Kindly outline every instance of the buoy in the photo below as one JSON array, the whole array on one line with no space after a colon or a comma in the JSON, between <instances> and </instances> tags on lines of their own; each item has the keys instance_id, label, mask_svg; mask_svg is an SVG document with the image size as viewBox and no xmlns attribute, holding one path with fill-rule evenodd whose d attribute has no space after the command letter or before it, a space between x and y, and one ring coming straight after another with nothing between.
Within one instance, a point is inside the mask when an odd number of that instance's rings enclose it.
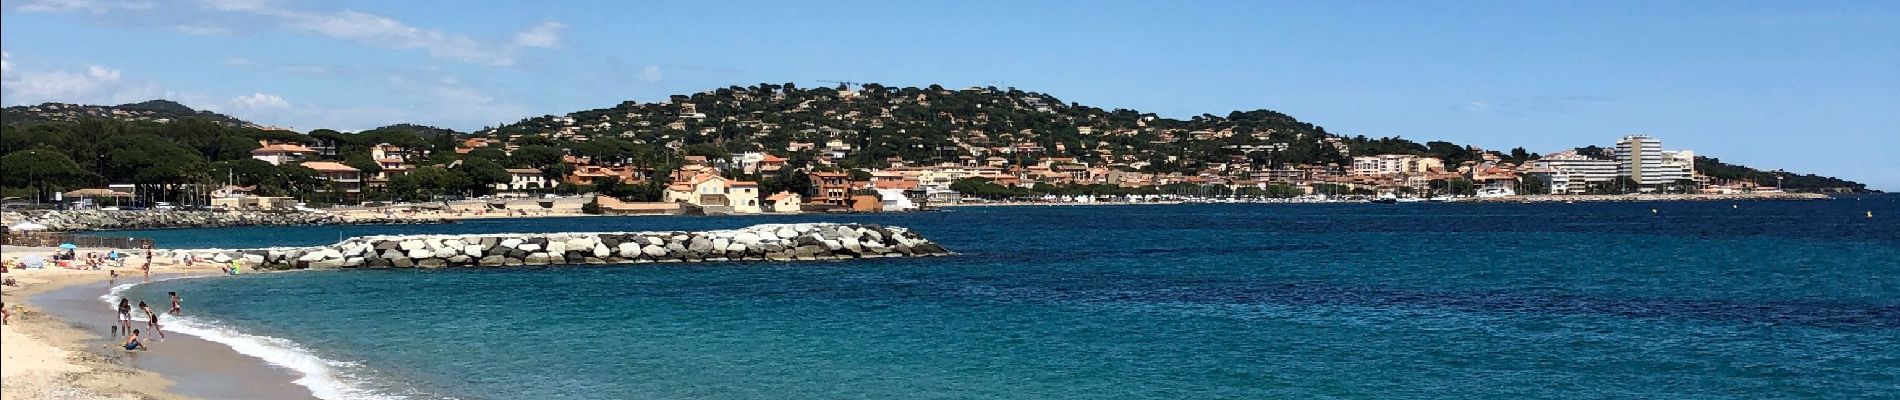
<instances>
[{"instance_id":1,"label":"buoy","mask_svg":"<svg viewBox=\"0 0 1900 400\"><path fill-rule=\"evenodd\" d=\"M1732 205L1732 208L1737 209L1739 208L1739 205Z\"/></svg>"},{"instance_id":2,"label":"buoy","mask_svg":"<svg viewBox=\"0 0 1900 400\"><path fill-rule=\"evenodd\" d=\"M1656 209L1652 209L1652 214L1657 214L1658 212L1658 210Z\"/></svg>"}]
</instances>

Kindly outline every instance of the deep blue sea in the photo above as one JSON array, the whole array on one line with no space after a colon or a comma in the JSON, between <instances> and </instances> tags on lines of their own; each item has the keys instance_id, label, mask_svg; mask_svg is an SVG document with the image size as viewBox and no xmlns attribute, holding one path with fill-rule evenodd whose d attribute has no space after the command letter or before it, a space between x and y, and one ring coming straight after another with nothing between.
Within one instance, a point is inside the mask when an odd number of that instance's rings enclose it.
<instances>
[{"instance_id":1,"label":"deep blue sea","mask_svg":"<svg viewBox=\"0 0 1900 400\"><path fill-rule=\"evenodd\" d=\"M330 271L162 281L133 288L126 295L151 299L179 290L193 316L173 323L308 375L302 382L326 398L572 399L1603 399L1843 399L1900 397L1900 195L1823 201L1718 203L1205 205L967 208L921 214L769 217L648 217L491 220L448 225L213 229L122 232L156 238L163 247L236 247L321 244L365 234L713 229L792 221L871 222L909 227L959 253L956 257L793 263L727 263L486 269Z\"/></svg>"}]
</instances>

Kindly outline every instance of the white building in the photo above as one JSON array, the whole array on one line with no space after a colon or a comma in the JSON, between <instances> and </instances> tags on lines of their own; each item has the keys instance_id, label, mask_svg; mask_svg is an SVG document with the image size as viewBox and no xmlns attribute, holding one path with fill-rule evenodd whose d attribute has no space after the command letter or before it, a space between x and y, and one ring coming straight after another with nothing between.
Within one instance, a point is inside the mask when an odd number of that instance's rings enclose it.
<instances>
[{"instance_id":1,"label":"white building","mask_svg":"<svg viewBox=\"0 0 1900 400\"><path fill-rule=\"evenodd\" d=\"M917 205L908 198L902 189L876 189L878 196L881 200L882 211L892 212L893 211L913 211L917 209Z\"/></svg>"},{"instance_id":2,"label":"white building","mask_svg":"<svg viewBox=\"0 0 1900 400\"><path fill-rule=\"evenodd\" d=\"M541 170L532 168L510 168L505 170L510 174L510 181L507 183L497 183L493 185L497 190L517 191L530 190L550 189L554 187L546 179Z\"/></svg>"},{"instance_id":3,"label":"white building","mask_svg":"<svg viewBox=\"0 0 1900 400\"><path fill-rule=\"evenodd\" d=\"M1443 161L1433 157L1423 157L1415 155L1397 154L1384 154L1353 157L1351 174L1356 175L1385 176L1400 174L1421 174L1432 169L1443 169Z\"/></svg>"},{"instance_id":4,"label":"white building","mask_svg":"<svg viewBox=\"0 0 1900 400\"><path fill-rule=\"evenodd\" d=\"M1590 184L1606 184L1614 180L1618 175L1618 163L1614 160L1592 158L1578 154L1572 150L1550 154L1532 162L1533 169L1530 174L1547 182L1551 193L1564 194L1586 193Z\"/></svg>"},{"instance_id":5,"label":"white building","mask_svg":"<svg viewBox=\"0 0 1900 400\"><path fill-rule=\"evenodd\" d=\"M1672 152L1663 150L1660 140L1642 135L1630 135L1623 138L1617 142L1615 153L1618 175L1628 177L1642 187L1658 187L1686 180L1692 180L1694 175L1693 153L1685 151Z\"/></svg>"}]
</instances>

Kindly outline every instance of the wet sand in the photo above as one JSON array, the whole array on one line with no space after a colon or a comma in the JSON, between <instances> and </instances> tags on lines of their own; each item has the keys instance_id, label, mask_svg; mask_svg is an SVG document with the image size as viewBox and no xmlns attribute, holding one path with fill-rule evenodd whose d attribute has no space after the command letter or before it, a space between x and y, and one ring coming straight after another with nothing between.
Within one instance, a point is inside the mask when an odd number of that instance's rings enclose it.
<instances>
[{"instance_id":1,"label":"wet sand","mask_svg":"<svg viewBox=\"0 0 1900 400\"><path fill-rule=\"evenodd\" d=\"M309 390L292 382L299 377L294 371L268 364L261 360L241 354L224 345L181 333L169 332L164 340L149 332L143 334L150 351L122 351L113 347L122 339L112 337L112 327L117 325L116 315L109 304L98 298L110 290L113 282L103 280L55 289L29 298L28 303L90 335L82 341L86 347L107 356L120 356L127 366L156 373L174 383L167 390L180 395L210 399L315 399ZM143 299L149 303L170 304L164 299ZM154 275L154 280L175 277L181 275ZM134 328L144 330L143 321L135 321ZM120 279L117 284L135 282L137 278L131 280Z\"/></svg>"}]
</instances>

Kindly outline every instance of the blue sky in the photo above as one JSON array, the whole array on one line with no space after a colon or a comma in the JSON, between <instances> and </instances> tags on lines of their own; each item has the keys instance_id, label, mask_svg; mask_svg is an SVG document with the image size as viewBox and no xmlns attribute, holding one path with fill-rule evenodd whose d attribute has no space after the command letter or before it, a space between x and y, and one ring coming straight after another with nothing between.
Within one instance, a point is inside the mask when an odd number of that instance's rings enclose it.
<instances>
[{"instance_id":1,"label":"blue sky","mask_svg":"<svg viewBox=\"0 0 1900 400\"><path fill-rule=\"evenodd\" d=\"M1843 176L1889 190L1900 189L1900 22L1900 2L1610 2L1159 2L1081 1L859 2L399 1L193 0L5 0L0 9L0 46L6 51L0 100L9 105L51 101L107 104L166 98L280 127L356 130L405 121L469 130L537 115L568 112L734 85L843 80L913 86L1012 86L1094 106L1138 109L1175 117L1261 108L1277 110L1341 133L1453 141L1501 149L1520 146L1539 152L1610 142L1625 134L1646 132L1667 145L1754 166Z\"/></svg>"}]
</instances>

